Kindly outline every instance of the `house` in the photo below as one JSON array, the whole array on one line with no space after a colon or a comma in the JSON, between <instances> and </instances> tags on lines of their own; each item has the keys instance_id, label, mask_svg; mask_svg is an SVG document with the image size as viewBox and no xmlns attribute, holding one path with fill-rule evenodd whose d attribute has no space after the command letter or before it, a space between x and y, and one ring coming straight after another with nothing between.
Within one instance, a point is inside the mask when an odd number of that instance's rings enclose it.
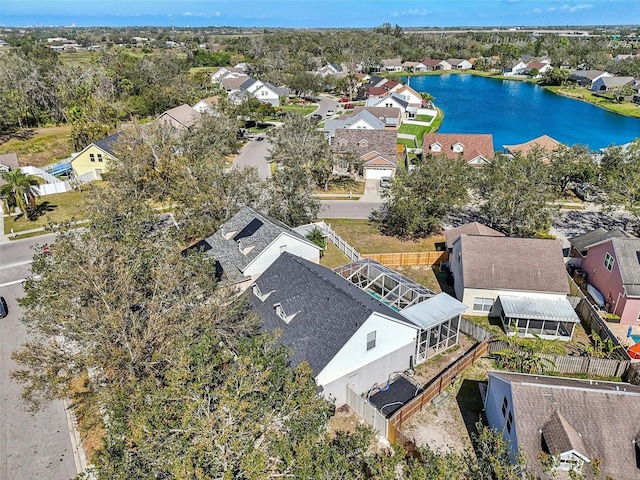
<instances>
[{"instance_id":1,"label":"house","mask_svg":"<svg viewBox=\"0 0 640 480\"><path fill-rule=\"evenodd\" d=\"M617 229L608 232L603 229L597 229L569 239L572 257L580 259L580 267L587 273L587 282L592 285L603 295L606 307L609 312L620 316L620 324L637 325L640 320L640 240L624 231Z\"/></svg>"},{"instance_id":2,"label":"house","mask_svg":"<svg viewBox=\"0 0 640 480\"><path fill-rule=\"evenodd\" d=\"M369 107L355 106L352 113L341 116L340 118L357 115L362 111L367 111L383 123L386 130L398 130L402 122L402 114L400 109L391 107L390 108L384 107Z\"/></svg>"},{"instance_id":3,"label":"house","mask_svg":"<svg viewBox=\"0 0 640 480\"><path fill-rule=\"evenodd\" d=\"M364 179L377 179L394 176L398 164L397 141L397 132L390 130L336 129L332 150L338 157L342 154L357 154L362 164ZM347 167L346 163L337 165L336 170L345 170Z\"/></svg>"},{"instance_id":4,"label":"house","mask_svg":"<svg viewBox=\"0 0 640 480\"><path fill-rule=\"evenodd\" d=\"M191 106L187 104L178 106L164 112L158 117L157 121L162 124L169 126L177 132L187 130L200 122L200 114L194 110Z\"/></svg>"},{"instance_id":5,"label":"house","mask_svg":"<svg viewBox=\"0 0 640 480\"><path fill-rule=\"evenodd\" d=\"M430 70L428 66L423 63L422 61L417 61L419 62L405 62L405 67L408 67L407 63L411 65L411 68L410 68L412 72L425 72Z\"/></svg>"},{"instance_id":6,"label":"house","mask_svg":"<svg viewBox=\"0 0 640 480\"><path fill-rule=\"evenodd\" d=\"M445 245L448 252L452 252L453 246L460 237L461 235L488 236L504 237L504 234L482 224L478 222L471 222L444 231Z\"/></svg>"},{"instance_id":7,"label":"house","mask_svg":"<svg viewBox=\"0 0 640 480\"><path fill-rule=\"evenodd\" d=\"M450 66L451 64L451 69L456 70L466 70L471 69L473 65L467 60L466 59L462 59L450 58L452 59L447 59L446 61Z\"/></svg>"},{"instance_id":8,"label":"house","mask_svg":"<svg viewBox=\"0 0 640 480\"><path fill-rule=\"evenodd\" d=\"M593 82L597 80L602 77L612 77L613 75L605 71L593 70L575 70L568 78L568 80L575 82L580 86L583 87L591 88Z\"/></svg>"},{"instance_id":9,"label":"house","mask_svg":"<svg viewBox=\"0 0 640 480\"><path fill-rule=\"evenodd\" d=\"M267 82L263 82L259 80L249 77L240 85L239 90L246 92L252 95L262 102L270 104L274 106L280 106L280 98L288 95L288 91L286 89L277 87Z\"/></svg>"},{"instance_id":10,"label":"house","mask_svg":"<svg viewBox=\"0 0 640 480\"><path fill-rule=\"evenodd\" d=\"M402 62L400 58L396 58L394 59L385 59L381 60L382 66L382 70L390 73L395 72L400 72L404 70Z\"/></svg>"},{"instance_id":11,"label":"house","mask_svg":"<svg viewBox=\"0 0 640 480\"><path fill-rule=\"evenodd\" d=\"M97 141L91 143L77 154L70 161L73 171L75 177L83 177L93 179L100 179L103 172L108 171L108 161L116 158L113 148L119 137L122 132L117 133Z\"/></svg>"},{"instance_id":12,"label":"house","mask_svg":"<svg viewBox=\"0 0 640 480\"><path fill-rule=\"evenodd\" d=\"M623 77L614 76L610 77L601 77L592 82L591 89L593 91L614 91L622 88L626 86L634 86L636 81L634 77Z\"/></svg>"},{"instance_id":13,"label":"house","mask_svg":"<svg viewBox=\"0 0 640 480\"><path fill-rule=\"evenodd\" d=\"M340 76L346 74L341 65L334 63L328 63L316 71L316 74L323 77L328 76Z\"/></svg>"},{"instance_id":14,"label":"house","mask_svg":"<svg viewBox=\"0 0 640 480\"><path fill-rule=\"evenodd\" d=\"M268 332L278 332L280 342L292 350L290 364L295 365L307 361L319 388L325 397L332 399L338 407L346 403L346 388L349 384L356 392L366 392L376 383L386 382L390 374L410 368L420 327L335 272L317 264L285 252L277 258L251 286L249 304L262 320L262 329Z\"/></svg>"},{"instance_id":15,"label":"house","mask_svg":"<svg viewBox=\"0 0 640 480\"><path fill-rule=\"evenodd\" d=\"M226 222L212 235L190 248L202 249L216 261L218 279L224 285L232 285L243 291L264 272L282 253L287 252L319 264L320 248L285 224L245 206Z\"/></svg>"},{"instance_id":16,"label":"house","mask_svg":"<svg viewBox=\"0 0 640 480\"><path fill-rule=\"evenodd\" d=\"M342 115L337 119L329 119L325 121L323 129L329 141L329 145L333 144L335 136L335 131L338 129L374 130L385 130L385 123L366 109L360 108L358 112L347 115Z\"/></svg>"},{"instance_id":17,"label":"house","mask_svg":"<svg viewBox=\"0 0 640 480\"><path fill-rule=\"evenodd\" d=\"M408 106L418 107L422 106L424 102L421 95L411 87L407 85L403 85L396 89L394 94L398 96L402 99L407 102Z\"/></svg>"},{"instance_id":18,"label":"house","mask_svg":"<svg viewBox=\"0 0 640 480\"><path fill-rule=\"evenodd\" d=\"M527 63L520 59L515 62L509 66L503 69L502 74L506 76L523 75L525 74L527 67Z\"/></svg>"},{"instance_id":19,"label":"house","mask_svg":"<svg viewBox=\"0 0 640 480\"><path fill-rule=\"evenodd\" d=\"M421 62L426 67L426 71L439 70L451 70L452 66L446 60L428 59L424 58Z\"/></svg>"},{"instance_id":20,"label":"house","mask_svg":"<svg viewBox=\"0 0 640 480\"><path fill-rule=\"evenodd\" d=\"M535 150L540 150L549 155L562 145L560 142L547 135L543 135L530 141L514 145L503 145L505 152L509 155L521 154L521 155L526 156ZM543 159L543 163L548 164L552 161L548 155Z\"/></svg>"},{"instance_id":21,"label":"house","mask_svg":"<svg viewBox=\"0 0 640 480\"><path fill-rule=\"evenodd\" d=\"M489 163L493 160L494 156L493 138L491 134L452 134L430 133L424 135L423 142L423 158L426 160L429 156L436 155L445 155L451 159L463 158L468 163L473 166L480 166Z\"/></svg>"},{"instance_id":22,"label":"house","mask_svg":"<svg viewBox=\"0 0 640 480\"><path fill-rule=\"evenodd\" d=\"M20 167L17 155L15 152L10 152L12 153L0 154L0 172L6 172L20 168Z\"/></svg>"},{"instance_id":23,"label":"house","mask_svg":"<svg viewBox=\"0 0 640 480\"><path fill-rule=\"evenodd\" d=\"M536 78L540 78L546 72L553 69L550 63L540 62L531 62L527 64L524 74L528 75L532 75L532 71L537 71Z\"/></svg>"},{"instance_id":24,"label":"house","mask_svg":"<svg viewBox=\"0 0 640 480\"><path fill-rule=\"evenodd\" d=\"M211 75L211 83L219 83L226 78L231 78L246 77L248 76L243 68L237 67L222 67Z\"/></svg>"},{"instance_id":25,"label":"house","mask_svg":"<svg viewBox=\"0 0 640 480\"><path fill-rule=\"evenodd\" d=\"M378 97L378 98L386 96L394 92L403 86L403 84L399 82L389 79L385 79L385 81L380 83L376 85L370 85L365 88L368 96L371 97Z\"/></svg>"},{"instance_id":26,"label":"house","mask_svg":"<svg viewBox=\"0 0 640 480\"><path fill-rule=\"evenodd\" d=\"M638 447L640 440L640 387L625 383L598 381L492 371L488 375L488 386L484 402L484 409L489 425L500 432L510 445L511 459L514 463L518 451L524 455L530 473L539 479L567 478L570 471L585 474L585 478L592 478L590 464L599 461L601 473L597 478L614 478L618 480L631 480L640 478L640 451ZM546 471L540 460L542 451L553 460L553 472Z\"/></svg>"},{"instance_id":27,"label":"house","mask_svg":"<svg viewBox=\"0 0 640 480\"><path fill-rule=\"evenodd\" d=\"M201 114L207 113L208 114L213 114L215 111L215 106L218 104L219 98L218 96L211 96L213 97L208 97L199 101L192 106L193 110Z\"/></svg>"},{"instance_id":28,"label":"house","mask_svg":"<svg viewBox=\"0 0 640 480\"><path fill-rule=\"evenodd\" d=\"M528 337L535 335L551 339L570 340L579 318L568 300L569 284L562 253L562 246L559 241L542 239L504 237L491 235L475 235L461 234L453 244L449 259L456 297L468 306L466 315L500 317L507 334Z\"/></svg>"},{"instance_id":29,"label":"house","mask_svg":"<svg viewBox=\"0 0 640 480\"><path fill-rule=\"evenodd\" d=\"M407 109L409 106L408 102L395 93L387 94L380 97L371 97L366 100L365 105L367 107L373 107L396 108L400 110L404 118L407 114Z\"/></svg>"}]
</instances>

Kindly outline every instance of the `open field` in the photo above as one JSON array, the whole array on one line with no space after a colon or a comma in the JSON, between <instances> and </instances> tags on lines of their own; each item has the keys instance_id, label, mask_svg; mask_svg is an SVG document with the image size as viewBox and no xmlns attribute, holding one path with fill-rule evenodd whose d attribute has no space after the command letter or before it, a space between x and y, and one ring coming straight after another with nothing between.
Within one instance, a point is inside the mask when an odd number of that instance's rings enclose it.
<instances>
[{"instance_id":1,"label":"open field","mask_svg":"<svg viewBox=\"0 0 640 480\"><path fill-rule=\"evenodd\" d=\"M21 165L43 166L68 157L75 151L71 146L70 138L71 126L66 125L64 126L41 128L29 130L25 130L14 135L9 139L0 145L0 154L7 153L16 152Z\"/></svg>"}]
</instances>

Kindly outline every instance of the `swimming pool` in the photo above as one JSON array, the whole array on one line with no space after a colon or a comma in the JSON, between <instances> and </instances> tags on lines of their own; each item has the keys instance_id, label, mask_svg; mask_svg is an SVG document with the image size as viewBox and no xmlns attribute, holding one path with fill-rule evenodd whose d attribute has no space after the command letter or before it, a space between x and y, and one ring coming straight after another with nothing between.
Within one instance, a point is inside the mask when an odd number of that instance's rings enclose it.
<instances>
[{"instance_id":1,"label":"swimming pool","mask_svg":"<svg viewBox=\"0 0 640 480\"><path fill-rule=\"evenodd\" d=\"M640 342L640 334L634 334L636 335L631 335L630 337L634 343L634 344Z\"/></svg>"}]
</instances>

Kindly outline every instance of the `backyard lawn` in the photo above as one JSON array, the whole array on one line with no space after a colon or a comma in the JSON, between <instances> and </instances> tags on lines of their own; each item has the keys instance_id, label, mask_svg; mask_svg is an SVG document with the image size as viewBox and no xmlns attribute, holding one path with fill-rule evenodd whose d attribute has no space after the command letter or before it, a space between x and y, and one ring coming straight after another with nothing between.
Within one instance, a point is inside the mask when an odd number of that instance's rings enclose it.
<instances>
[{"instance_id":1,"label":"backyard lawn","mask_svg":"<svg viewBox=\"0 0 640 480\"><path fill-rule=\"evenodd\" d=\"M328 219L327 221L340 236L362 254L373 253L419 252L420 251L436 251L435 243L444 242L444 236L438 235L415 241L404 241L394 237L382 235L374 224L365 219L360 220L352 219Z\"/></svg>"},{"instance_id":2,"label":"backyard lawn","mask_svg":"<svg viewBox=\"0 0 640 480\"><path fill-rule=\"evenodd\" d=\"M328 241L328 246L320 260L321 265L331 269L350 263L350 260L332 243Z\"/></svg>"},{"instance_id":3,"label":"backyard lawn","mask_svg":"<svg viewBox=\"0 0 640 480\"><path fill-rule=\"evenodd\" d=\"M40 167L68 157L74 152L70 142L71 125L64 126L43 128L22 131L0 145L0 154L16 152L21 166L30 165Z\"/></svg>"}]
</instances>

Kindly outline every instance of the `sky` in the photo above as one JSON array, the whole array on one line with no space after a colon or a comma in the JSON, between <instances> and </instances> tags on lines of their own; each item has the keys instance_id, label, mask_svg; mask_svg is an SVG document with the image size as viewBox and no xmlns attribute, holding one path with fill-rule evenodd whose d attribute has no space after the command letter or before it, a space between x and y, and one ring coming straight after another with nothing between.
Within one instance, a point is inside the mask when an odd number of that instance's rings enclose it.
<instances>
[{"instance_id":1,"label":"sky","mask_svg":"<svg viewBox=\"0 0 640 480\"><path fill-rule=\"evenodd\" d=\"M346 27L367 28L387 23L404 27L502 26L631 25L640 25L640 0L358 0L0 0L0 26L172 26L181 27L220 26L251 27L342 28Z\"/></svg>"}]
</instances>

